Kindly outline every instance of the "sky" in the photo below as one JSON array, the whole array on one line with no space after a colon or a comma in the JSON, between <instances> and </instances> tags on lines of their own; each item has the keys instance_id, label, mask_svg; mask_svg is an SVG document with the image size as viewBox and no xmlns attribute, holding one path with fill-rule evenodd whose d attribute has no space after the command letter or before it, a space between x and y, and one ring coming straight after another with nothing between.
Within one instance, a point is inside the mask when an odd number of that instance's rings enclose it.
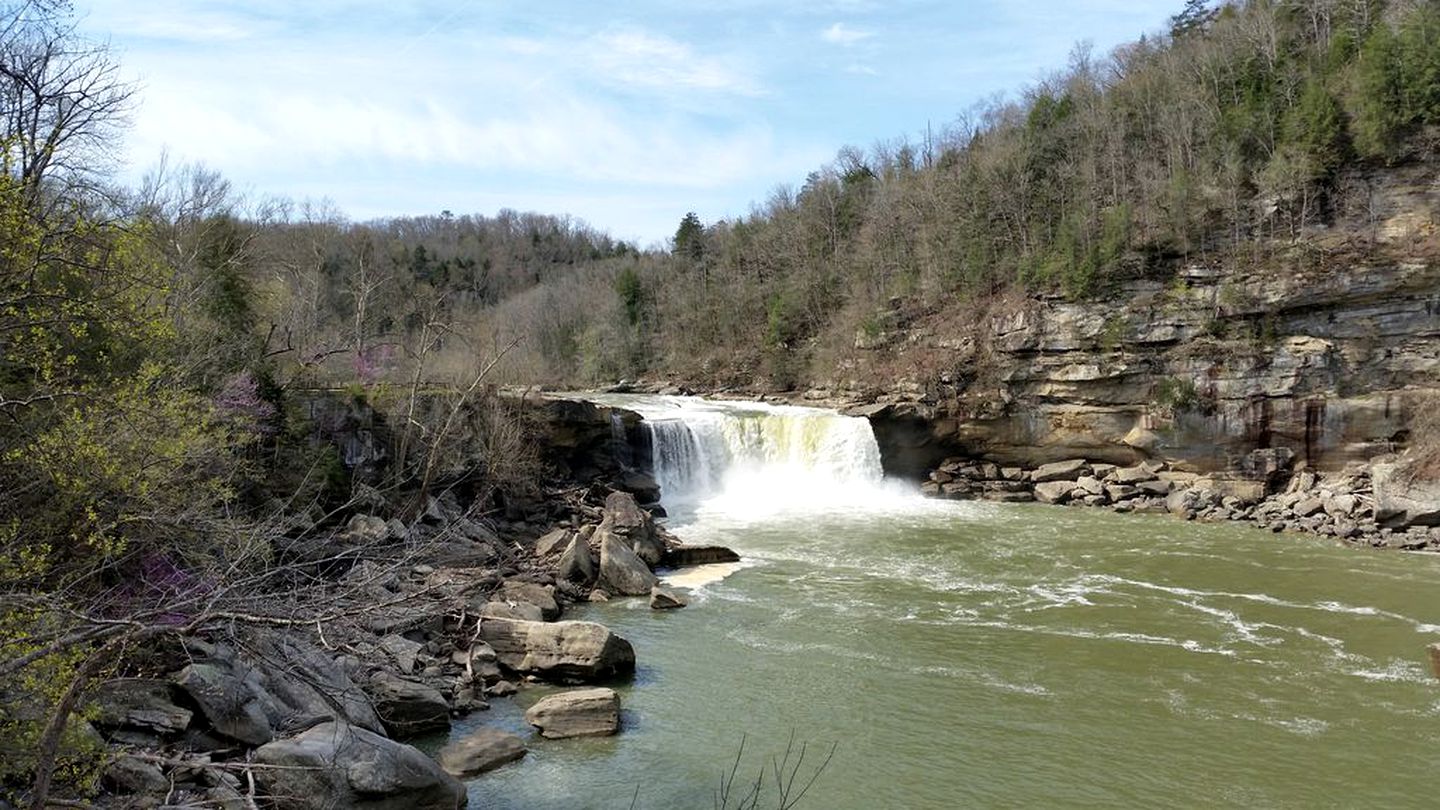
<instances>
[{"instance_id":1,"label":"sky","mask_svg":"<svg viewBox=\"0 0 1440 810\"><path fill-rule=\"evenodd\" d=\"M249 197L331 201L354 220L442 212L492 214L502 208L572 215L616 236L648 247L671 237L685 212L694 211L706 222L742 216L780 185L798 186L846 145L863 147L943 129L964 111L1000 92L1012 96L1046 72L1063 67L1076 42L1089 42L1098 54L1163 26L1182 0L796 0L782 3L751 0L600 2L581 0L76 0L84 33L109 42L141 93L126 138L121 177L134 183L166 153L171 163L200 163L221 173Z\"/></svg>"}]
</instances>

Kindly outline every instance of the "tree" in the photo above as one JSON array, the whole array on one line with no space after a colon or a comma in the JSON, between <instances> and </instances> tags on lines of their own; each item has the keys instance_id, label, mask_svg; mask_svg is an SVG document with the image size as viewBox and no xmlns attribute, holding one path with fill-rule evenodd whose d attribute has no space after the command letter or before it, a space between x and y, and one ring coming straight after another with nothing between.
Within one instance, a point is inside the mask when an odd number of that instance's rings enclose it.
<instances>
[{"instance_id":1,"label":"tree","mask_svg":"<svg viewBox=\"0 0 1440 810\"><path fill-rule=\"evenodd\" d=\"M1170 32L1173 39L1181 39L1190 35L1204 31L1216 18L1219 14L1218 10L1211 8L1211 0L1186 0L1184 8L1178 13L1170 18Z\"/></svg>"},{"instance_id":2,"label":"tree","mask_svg":"<svg viewBox=\"0 0 1440 810\"><path fill-rule=\"evenodd\" d=\"M697 214L693 211L687 213L682 219L677 229L674 239L674 255L697 262L703 257L705 250L704 238L705 234L705 229Z\"/></svg>"},{"instance_id":3,"label":"tree","mask_svg":"<svg viewBox=\"0 0 1440 810\"><path fill-rule=\"evenodd\" d=\"M17 178L28 201L37 202L46 179L73 185L93 180L108 162L107 151L131 107L135 86L120 79L118 66L105 47L79 38L63 4L41 0L22 0L0 6L0 97L0 142L6 172Z\"/></svg>"}]
</instances>

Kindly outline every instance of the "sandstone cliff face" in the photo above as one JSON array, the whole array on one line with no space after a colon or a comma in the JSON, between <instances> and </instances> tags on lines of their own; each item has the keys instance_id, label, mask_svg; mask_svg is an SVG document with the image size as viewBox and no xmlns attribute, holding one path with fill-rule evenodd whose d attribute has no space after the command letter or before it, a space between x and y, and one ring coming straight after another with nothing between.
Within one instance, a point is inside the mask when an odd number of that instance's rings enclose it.
<instances>
[{"instance_id":1,"label":"sandstone cliff face","mask_svg":"<svg viewBox=\"0 0 1440 810\"><path fill-rule=\"evenodd\" d=\"M889 343L893 355L932 352L947 355L949 371L915 381L914 394L889 397L869 411L893 472L912 474L945 455L979 456L1029 467L1073 457L1128 465L1147 458L1164 458L1179 468L1199 472L1244 472L1258 450L1283 447L1316 470L1336 469L1404 447L1419 394L1440 389L1440 261L1434 259L1440 192L1433 170L1416 169L1375 192L1366 217L1313 236L1280 265L1271 258L1264 267L1188 264L1170 281L1133 280L1105 300L1079 303L1037 298L1013 304L957 331L920 323ZM1364 250L1352 243L1368 227Z\"/></svg>"}]
</instances>

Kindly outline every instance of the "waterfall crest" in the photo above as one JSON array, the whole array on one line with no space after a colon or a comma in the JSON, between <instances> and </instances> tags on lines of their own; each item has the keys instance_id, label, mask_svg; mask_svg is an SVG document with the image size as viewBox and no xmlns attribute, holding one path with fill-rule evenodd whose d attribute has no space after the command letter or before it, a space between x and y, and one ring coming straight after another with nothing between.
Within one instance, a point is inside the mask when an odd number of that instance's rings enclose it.
<instances>
[{"instance_id":1,"label":"waterfall crest","mask_svg":"<svg viewBox=\"0 0 1440 810\"><path fill-rule=\"evenodd\" d=\"M686 397L638 397L625 404L643 415L651 439L653 470L666 507L697 503L722 496L813 501L837 496L842 492L878 488L883 477L879 450L868 421L823 409L750 402L719 402Z\"/></svg>"}]
</instances>

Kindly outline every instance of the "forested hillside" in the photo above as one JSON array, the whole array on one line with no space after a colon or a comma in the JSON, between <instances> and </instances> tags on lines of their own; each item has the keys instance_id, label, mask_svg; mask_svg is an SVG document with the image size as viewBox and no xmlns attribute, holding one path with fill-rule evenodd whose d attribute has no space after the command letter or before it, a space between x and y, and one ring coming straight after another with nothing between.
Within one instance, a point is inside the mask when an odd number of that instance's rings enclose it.
<instances>
[{"instance_id":1,"label":"forested hillside","mask_svg":"<svg viewBox=\"0 0 1440 810\"><path fill-rule=\"evenodd\" d=\"M1102 55L1077 47L1065 68L1008 99L972 109L935 136L846 149L797 187L782 186L748 216L700 228L692 218L681 223L670 260L651 257L626 271L558 279L497 310L516 323L542 315L529 348L542 377L589 380L637 374L676 375L699 382L779 386L844 380L844 363L888 326L886 318L943 315L963 324L975 308L1009 293L1058 294L1074 300L1103 296L1125 278L1173 278L1184 264L1288 266L1377 250L1370 192L1392 166L1434 161L1440 122L1440 8L1433 3L1314 0L1212 4L1194 1L1179 11L1169 30ZM578 289L612 284L618 296L607 309L580 303ZM1367 226L1332 229L1340 221Z\"/></svg>"}]
</instances>

